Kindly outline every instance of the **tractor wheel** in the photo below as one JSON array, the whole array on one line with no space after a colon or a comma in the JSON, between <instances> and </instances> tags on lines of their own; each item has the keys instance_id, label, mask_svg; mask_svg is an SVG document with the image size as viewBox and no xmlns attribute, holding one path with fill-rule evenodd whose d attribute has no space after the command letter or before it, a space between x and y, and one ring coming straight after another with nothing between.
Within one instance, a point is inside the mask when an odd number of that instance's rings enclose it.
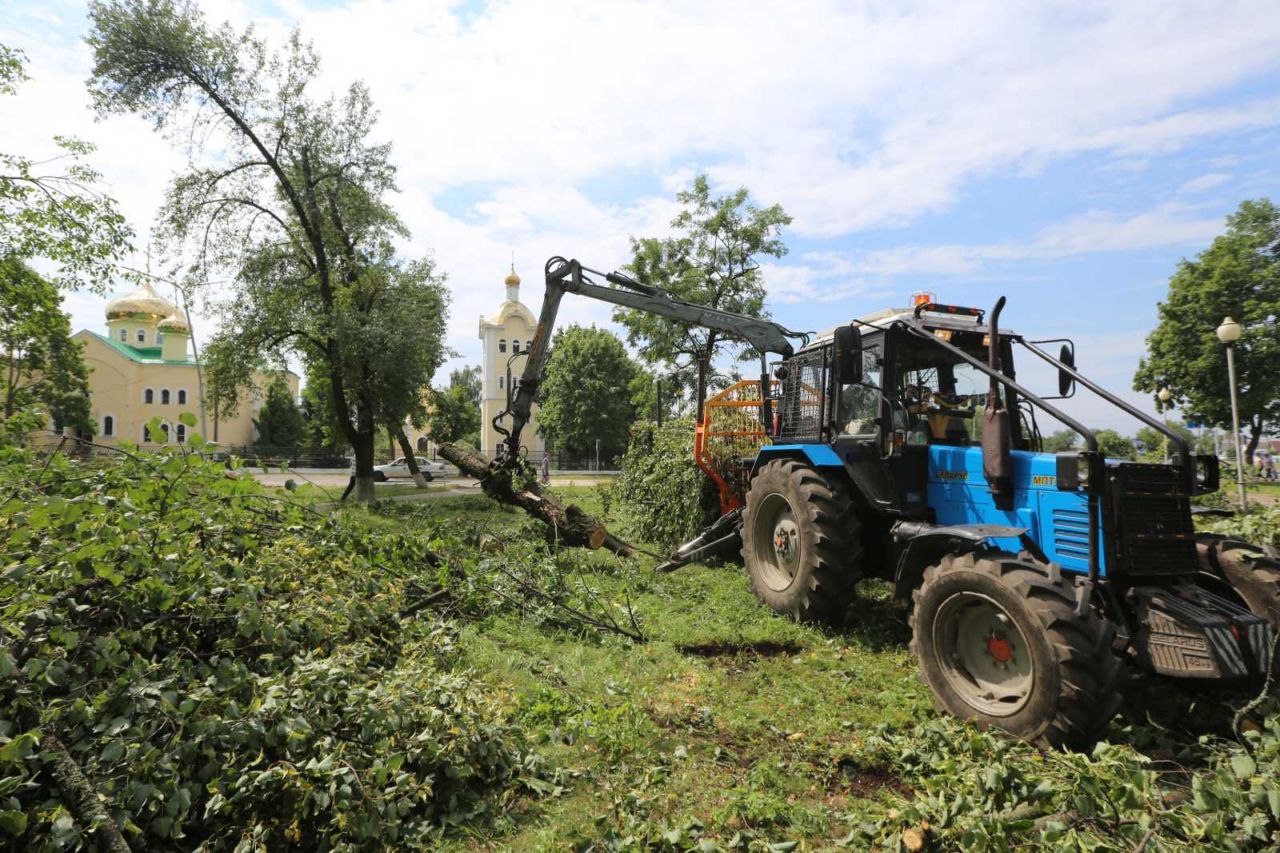
<instances>
[{"instance_id":1,"label":"tractor wheel","mask_svg":"<svg viewBox=\"0 0 1280 853\"><path fill-rule=\"evenodd\" d=\"M1200 534L1196 543L1201 570L1229 585L1253 614L1266 619L1280 631L1280 560L1267 556L1265 548L1214 534Z\"/></svg>"},{"instance_id":2,"label":"tractor wheel","mask_svg":"<svg viewBox=\"0 0 1280 853\"><path fill-rule=\"evenodd\" d=\"M913 594L911 648L919 663L921 680L930 688L938 709L989 728L997 728L1045 747L1086 748L1099 738L1122 701L1117 685L1122 664L1112 651L1114 628L1090 609L1078 607L1073 584L1055 569L1006 553L948 555L925 572L922 584Z\"/></svg>"},{"instance_id":3,"label":"tractor wheel","mask_svg":"<svg viewBox=\"0 0 1280 853\"><path fill-rule=\"evenodd\" d=\"M801 621L835 621L841 618L852 598L862 552L856 516L850 498L839 484L831 483L813 469L797 461L777 460L763 466L753 480L746 496L742 556L756 596L775 611Z\"/></svg>"}]
</instances>

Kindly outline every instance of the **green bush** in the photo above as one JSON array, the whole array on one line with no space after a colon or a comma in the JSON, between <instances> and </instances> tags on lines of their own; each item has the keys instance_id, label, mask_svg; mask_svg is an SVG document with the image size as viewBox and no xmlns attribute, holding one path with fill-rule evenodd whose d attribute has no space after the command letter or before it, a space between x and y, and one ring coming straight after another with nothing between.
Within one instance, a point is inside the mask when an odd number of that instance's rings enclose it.
<instances>
[{"instance_id":1,"label":"green bush","mask_svg":"<svg viewBox=\"0 0 1280 853\"><path fill-rule=\"evenodd\" d=\"M612 496L631 535L640 540L662 547L672 547L689 539L714 517L717 511L714 492L709 480L696 466L693 456L694 427L691 418L668 421L660 427L649 421L633 425L628 446Z\"/></svg>"},{"instance_id":2,"label":"green bush","mask_svg":"<svg viewBox=\"0 0 1280 853\"><path fill-rule=\"evenodd\" d=\"M115 825L134 848L335 849L430 846L454 825L501 814L522 780L534 789L544 784L522 739L467 674L454 671L456 629L424 605L452 576L426 536L371 530L270 496L256 483L180 450L89 464L54 456L46 463L22 451L0 448L0 621L0 838L7 847L37 850L103 845L99 825ZM95 794L78 802L69 765Z\"/></svg>"}]
</instances>

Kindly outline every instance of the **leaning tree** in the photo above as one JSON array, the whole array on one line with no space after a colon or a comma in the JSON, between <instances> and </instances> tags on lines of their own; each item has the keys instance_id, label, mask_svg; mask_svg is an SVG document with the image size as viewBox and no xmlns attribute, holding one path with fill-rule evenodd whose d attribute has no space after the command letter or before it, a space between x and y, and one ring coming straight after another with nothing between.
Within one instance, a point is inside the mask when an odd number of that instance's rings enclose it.
<instances>
[{"instance_id":1,"label":"leaning tree","mask_svg":"<svg viewBox=\"0 0 1280 853\"><path fill-rule=\"evenodd\" d=\"M338 425L356 455L356 498L371 499L374 441L379 425L402 421L413 412L379 396L394 383L398 400L421 399L429 384L431 357L392 362L368 346L368 336L352 333L374 323L399 322L398 328L380 328L386 336L419 334L422 317L444 311L437 278L414 310L396 302L396 311L382 311L391 289L386 285L414 271L396 258L392 242L407 233L386 199L395 188L388 146L371 140L376 114L366 87L354 83L342 96L315 96L318 57L295 31L283 52L273 53L253 31L209 26L196 4L185 0L101 0L90 4L91 29L88 39L96 60L89 86L99 113L140 113L189 148L193 165L173 180L161 218L161 238L194 254L189 275L198 285L223 272L231 276L230 294L218 302L223 328L208 347L212 394L221 409L234 405L261 359L296 356L322 367ZM380 381L386 371L401 371L395 383Z\"/></svg>"}]
</instances>

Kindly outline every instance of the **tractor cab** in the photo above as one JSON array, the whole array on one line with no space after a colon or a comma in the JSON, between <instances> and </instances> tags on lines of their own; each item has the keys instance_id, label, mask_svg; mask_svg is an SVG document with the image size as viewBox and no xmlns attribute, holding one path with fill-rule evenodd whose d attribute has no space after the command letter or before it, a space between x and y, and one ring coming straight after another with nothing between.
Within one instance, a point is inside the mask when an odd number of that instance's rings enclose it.
<instances>
[{"instance_id":1,"label":"tractor cab","mask_svg":"<svg viewBox=\"0 0 1280 853\"><path fill-rule=\"evenodd\" d=\"M988 374L981 369L991 350L990 330L982 310L922 302L914 309L887 310L856 320L850 326L829 330L774 371L781 382L777 427L767 455L800 451L815 444L827 444L855 482L854 498L861 506L903 517L930 518L926 487L941 464L953 465L955 459L981 459L985 408L993 391ZM1019 416L1009 419L1009 449L1033 452L1039 445L1034 412L1015 392L1001 385L994 389L998 405ZM1012 347L1017 334L1007 330L997 332L997 351L1002 374L1015 378ZM951 448L946 454L932 449Z\"/></svg>"}]
</instances>

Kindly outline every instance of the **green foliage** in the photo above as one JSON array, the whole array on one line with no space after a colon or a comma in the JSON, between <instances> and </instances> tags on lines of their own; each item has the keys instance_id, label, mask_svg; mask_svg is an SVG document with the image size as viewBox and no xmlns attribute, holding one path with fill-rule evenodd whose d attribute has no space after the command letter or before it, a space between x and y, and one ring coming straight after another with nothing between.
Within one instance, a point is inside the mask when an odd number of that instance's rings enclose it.
<instances>
[{"instance_id":1,"label":"green foliage","mask_svg":"<svg viewBox=\"0 0 1280 853\"><path fill-rule=\"evenodd\" d=\"M301 411L295 401L287 383L281 376L275 376L268 386L265 400L257 418L253 421L259 435L255 445L262 448L293 448L298 446L303 436L304 428Z\"/></svg>"},{"instance_id":2,"label":"green foliage","mask_svg":"<svg viewBox=\"0 0 1280 853\"><path fill-rule=\"evenodd\" d=\"M1056 453L1061 452L1075 448L1080 442L1080 435L1071 429L1063 429L1042 437L1042 448L1043 452Z\"/></svg>"},{"instance_id":3,"label":"green foliage","mask_svg":"<svg viewBox=\"0 0 1280 853\"><path fill-rule=\"evenodd\" d=\"M450 371L449 387L460 386L474 403L479 406L483 389L480 365L472 365Z\"/></svg>"},{"instance_id":4,"label":"green foliage","mask_svg":"<svg viewBox=\"0 0 1280 853\"><path fill-rule=\"evenodd\" d=\"M1106 457L1129 460L1136 459L1137 452L1131 440L1112 429L1103 429L1095 431L1099 451Z\"/></svg>"},{"instance_id":5,"label":"green foliage","mask_svg":"<svg viewBox=\"0 0 1280 853\"><path fill-rule=\"evenodd\" d=\"M1167 300L1159 305L1159 324L1147 338L1148 354L1141 360L1134 379L1134 389L1154 393L1166 386L1174 395L1170 402L1197 422L1227 427L1232 423L1225 347L1216 339L1215 330L1224 317L1231 316L1244 328L1235 350L1242 429L1249 431L1251 446L1261 434L1280 428L1280 326L1275 321L1275 306L1280 303L1280 210L1268 199L1244 201L1227 222L1227 230L1193 260L1183 260L1171 278Z\"/></svg>"},{"instance_id":6,"label":"green foliage","mask_svg":"<svg viewBox=\"0 0 1280 853\"><path fill-rule=\"evenodd\" d=\"M1009 850L1014 842L1056 849L1127 849L1150 844L1152 836L1191 848L1252 851L1280 843L1280 715L1273 706L1263 725L1247 733L1242 744L1222 745L1202 771L1191 775L1188 796L1172 797L1149 758L1129 747L1102 743L1091 754L1045 753L993 733L981 732L951 718L936 719L905 732L881 725L852 758L856 767L891 768L914 790L911 799L895 798L859 817L845 842L856 847L896 845L906 831L915 831L944 849Z\"/></svg>"},{"instance_id":7,"label":"green foliage","mask_svg":"<svg viewBox=\"0 0 1280 853\"><path fill-rule=\"evenodd\" d=\"M630 440L612 496L619 503L619 512L637 539L667 548L688 540L709 520L706 499L708 480L695 463L693 457L693 423L688 418L667 422L660 428L651 422L639 422L632 427Z\"/></svg>"},{"instance_id":8,"label":"green foliage","mask_svg":"<svg viewBox=\"0 0 1280 853\"><path fill-rule=\"evenodd\" d=\"M139 849L206 846L226 849L431 847L451 827L499 816L521 780L542 787L534 760L469 674L456 670L456 627L423 606L451 573L423 535L371 530L340 517L326 520L179 448L135 457L127 449L113 464L89 466L54 455L47 464L21 451L0 451L0 538L6 546L0 581L0 670L0 833L25 850L88 846L96 830L72 809L52 767L60 744L100 794L124 835Z\"/></svg>"},{"instance_id":9,"label":"green foliage","mask_svg":"<svg viewBox=\"0 0 1280 853\"><path fill-rule=\"evenodd\" d=\"M88 389L88 370L83 360L81 343L71 340L70 318L61 310L61 298L54 283L44 280L17 257L0 257L0 375L0 393L3 397L0 415L7 419L20 409L28 409L38 404L57 425L88 433L93 432Z\"/></svg>"},{"instance_id":10,"label":"green foliage","mask_svg":"<svg viewBox=\"0 0 1280 853\"><path fill-rule=\"evenodd\" d=\"M1280 506L1274 505L1267 507L1259 506L1250 501L1250 512L1223 518L1210 518L1201 522L1201 526L1208 531L1218 533L1256 545L1268 545L1275 549L1280 549Z\"/></svg>"},{"instance_id":11,"label":"green foliage","mask_svg":"<svg viewBox=\"0 0 1280 853\"><path fill-rule=\"evenodd\" d=\"M573 325L556 332L540 390L539 429L552 440L557 449L574 454L593 453L598 439L603 455L611 456L625 449L630 426L636 415L631 396L631 383L641 373L619 339L608 330Z\"/></svg>"},{"instance_id":12,"label":"green foliage","mask_svg":"<svg viewBox=\"0 0 1280 853\"><path fill-rule=\"evenodd\" d=\"M452 383L442 391L434 391L431 418L431 434L436 441L442 444L461 442L478 448L480 431L480 409L466 383Z\"/></svg>"},{"instance_id":13,"label":"green foliage","mask_svg":"<svg viewBox=\"0 0 1280 853\"><path fill-rule=\"evenodd\" d=\"M746 187L722 197L712 197L707 176L698 175L691 188L678 193L677 198L683 209L672 222L673 237L631 239L632 259L626 269L641 283L662 287L678 299L756 318L764 315L765 286L758 267L760 257L782 257L788 250L779 235L791 219L778 204L763 209L752 204ZM668 364L678 369L676 375L688 381L692 372L693 387L688 388L700 416L713 360L731 343L720 332L679 323L634 309L616 309L613 317L627 329L628 342L639 347L640 356L650 364Z\"/></svg>"},{"instance_id":14,"label":"green foliage","mask_svg":"<svg viewBox=\"0 0 1280 853\"><path fill-rule=\"evenodd\" d=\"M86 161L94 146L70 137L54 137L57 154L36 158L0 151L0 259L20 258L43 259L52 262L56 270L52 277L56 286L71 288L86 287L102 292L115 276L115 263L130 250L131 230L113 199L103 194L98 187L101 177ZM27 79L24 53L0 44L0 96L13 94L20 83ZM49 166L54 162L62 163L61 173Z\"/></svg>"}]
</instances>

